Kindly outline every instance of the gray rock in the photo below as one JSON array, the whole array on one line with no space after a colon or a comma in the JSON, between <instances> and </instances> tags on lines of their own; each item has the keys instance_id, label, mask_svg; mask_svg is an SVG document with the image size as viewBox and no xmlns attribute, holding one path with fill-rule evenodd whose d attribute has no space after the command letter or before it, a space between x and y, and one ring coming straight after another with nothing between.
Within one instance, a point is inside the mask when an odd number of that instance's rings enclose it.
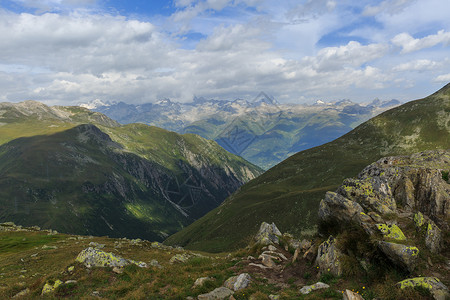
<instances>
[{"instance_id":1,"label":"gray rock","mask_svg":"<svg viewBox=\"0 0 450 300\"><path fill-rule=\"evenodd\" d=\"M257 244L266 245L275 244L279 244L279 238L282 234L279 230L274 223L270 224L263 222L261 225L259 230L255 237L255 240Z\"/></svg>"},{"instance_id":2,"label":"gray rock","mask_svg":"<svg viewBox=\"0 0 450 300\"><path fill-rule=\"evenodd\" d=\"M246 288L249 284L251 280L251 276L247 273L243 273L239 275L231 277L225 281L224 286L229 289L235 291L237 291Z\"/></svg>"},{"instance_id":3,"label":"gray rock","mask_svg":"<svg viewBox=\"0 0 450 300\"><path fill-rule=\"evenodd\" d=\"M177 254L171 257L172 258L168 261L172 264L177 263L184 263L188 261L191 256L185 253L181 253L183 254Z\"/></svg>"},{"instance_id":4,"label":"gray rock","mask_svg":"<svg viewBox=\"0 0 450 300\"><path fill-rule=\"evenodd\" d=\"M329 285L321 282L318 282L312 285L308 286L306 286L302 287L299 291L300 293L305 295L308 294L313 291L320 289L325 289L330 287Z\"/></svg>"},{"instance_id":5,"label":"gray rock","mask_svg":"<svg viewBox=\"0 0 450 300\"><path fill-rule=\"evenodd\" d=\"M404 268L410 272L414 270L417 262L419 250L417 247L387 242L383 241L379 241L378 245L381 251L394 263L399 266Z\"/></svg>"},{"instance_id":6,"label":"gray rock","mask_svg":"<svg viewBox=\"0 0 450 300\"><path fill-rule=\"evenodd\" d=\"M336 244L336 240L334 237L330 236L327 241L324 242L319 246L316 260L316 264L318 265L320 273L329 272L339 277L342 273L342 265L340 262L341 252L337 249Z\"/></svg>"},{"instance_id":7,"label":"gray rock","mask_svg":"<svg viewBox=\"0 0 450 300\"><path fill-rule=\"evenodd\" d=\"M98 249L101 249L105 247L105 246L106 245L95 242L90 242L89 245L90 246L94 247Z\"/></svg>"},{"instance_id":8,"label":"gray rock","mask_svg":"<svg viewBox=\"0 0 450 300\"><path fill-rule=\"evenodd\" d=\"M198 295L198 300L221 300L229 297L235 293L232 290L225 287L219 287L208 293L204 294Z\"/></svg>"},{"instance_id":9,"label":"gray rock","mask_svg":"<svg viewBox=\"0 0 450 300\"><path fill-rule=\"evenodd\" d=\"M427 247L432 251L430 252L436 253L440 252L442 244L442 237L440 228L432 221L430 220L428 224L427 229L425 240L425 243Z\"/></svg>"},{"instance_id":10,"label":"gray rock","mask_svg":"<svg viewBox=\"0 0 450 300\"><path fill-rule=\"evenodd\" d=\"M364 212L362 208L356 201L352 201L337 193L331 192L327 192L324 199L320 203L319 210L318 214L320 219L325 222L332 221L347 225L347 223L352 221L359 222L360 214Z\"/></svg>"},{"instance_id":11,"label":"gray rock","mask_svg":"<svg viewBox=\"0 0 450 300\"><path fill-rule=\"evenodd\" d=\"M194 288L202 286L208 281L213 281L214 279L215 278L207 277L203 277L196 279L196 281L194 283L192 288Z\"/></svg>"}]
</instances>

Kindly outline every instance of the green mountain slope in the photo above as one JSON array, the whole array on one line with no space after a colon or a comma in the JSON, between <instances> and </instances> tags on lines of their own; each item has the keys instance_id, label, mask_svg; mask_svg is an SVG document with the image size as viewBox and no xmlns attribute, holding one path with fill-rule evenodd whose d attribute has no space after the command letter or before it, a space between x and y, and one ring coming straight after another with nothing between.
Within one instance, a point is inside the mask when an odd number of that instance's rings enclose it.
<instances>
[{"instance_id":1,"label":"green mountain slope","mask_svg":"<svg viewBox=\"0 0 450 300\"><path fill-rule=\"evenodd\" d=\"M227 152L215 143L192 134L182 135L142 124L131 124L123 126L98 113L92 113L85 109L74 107L50 107L34 102L3 105L3 113L0 117L0 131L4 142L0 148L0 220L11 220L22 225L36 224L44 228L51 228L64 232L83 234L136 237L159 240L181 229L217 206L229 195L244 183L262 173L259 168L234 155Z\"/></svg>"},{"instance_id":2,"label":"green mountain slope","mask_svg":"<svg viewBox=\"0 0 450 300\"><path fill-rule=\"evenodd\" d=\"M335 190L343 179L356 176L366 165L384 156L408 154L425 150L450 148L450 83L437 92L423 99L410 102L386 112L364 123L340 138L321 146L297 153L250 182L243 186L220 206L186 228L165 240L167 244L184 246L191 249L218 251L244 246L253 232L255 232L262 221L275 222L281 231L288 231L299 236L311 234L317 230L317 214L319 203L326 191Z\"/></svg>"}]
</instances>

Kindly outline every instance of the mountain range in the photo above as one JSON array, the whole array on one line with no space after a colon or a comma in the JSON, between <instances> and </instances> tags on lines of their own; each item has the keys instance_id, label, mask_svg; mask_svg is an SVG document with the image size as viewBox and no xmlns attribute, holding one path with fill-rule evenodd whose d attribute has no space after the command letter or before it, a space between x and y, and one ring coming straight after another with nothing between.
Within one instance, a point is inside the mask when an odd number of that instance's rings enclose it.
<instances>
[{"instance_id":1,"label":"mountain range","mask_svg":"<svg viewBox=\"0 0 450 300\"><path fill-rule=\"evenodd\" d=\"M166 240L166 244L183 246L192 249L211 251L222 251L245 246L262 221L276 223L282 232L287 231L299 237L313 236L317 232L319 203L327 191L336 190L345 178L354 177L367 165L385 156L412 154L419 151L450 148L450 83L438 91L423 99L412 101L387 111L363 123L343 136L329 143L300 152L290 157L240 188L221 205L203 217Z\"/></svg>"},{"instance_id":2,"label":"mountain range","mask_svg":"<svg viewBox=\"0 0 450 300\"><path fill-rule=\"evenodd\" d=\"M262 170L241 158L222 149L217 143L193 134L180 134L144 124L132 124L122 125L100 113L79 107L48 106L32 100L19 103L0 103L0 221L12 221L25 226L36 225L64 232L80 234L137 237L161 241L169 235L181 229L217 206L241 185L261 174Z\"/></svg>"},{"instance_id":3,"label":"mountain range","mask_svg":"<svg viewBox=\"0 0 450 300\"><path fill-rule=\"evenodd\" d=\"M378 99L366 104L360 104L347 100L326 103L320 100L311 105L299 104L280 104L272 97L263 92L251 101L239 99L233 101L208 99L195 97L193 102L183 103L174 102L169 99L162 100L155 103L148 103L137 105L122 102L116 103L102 102L98 100L80 105L95 111L100 112L121 123L125 124L137 122L159 127L180 133L190 133L197 134L207 139L214 140L227 151L240 156L264 169L268 169L297 152L324 144L337 138L351 130L361 123L382 112L400 104L399 100L382 101Z\"/></svg>"}]
</instances>

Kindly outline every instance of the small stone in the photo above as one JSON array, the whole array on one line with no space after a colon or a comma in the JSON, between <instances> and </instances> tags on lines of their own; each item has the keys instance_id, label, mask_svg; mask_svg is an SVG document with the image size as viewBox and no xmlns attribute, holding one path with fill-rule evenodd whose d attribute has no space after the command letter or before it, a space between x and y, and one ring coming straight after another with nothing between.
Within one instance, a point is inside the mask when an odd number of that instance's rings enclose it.
<instances>
[{"instance_id":1,"label":"small stone","mask_svg":"<svg viewBox=\"0 0 450 300\"><path fill-rule=\"evenodd\" d=\"M11 298L16 298L25 296L25 295L29 294L30 291L29 288L27 288L23 290L18 293Z\"/></svg>"},{"instance_id":2,"label":"small stone","mask_svg":"<svg viewBox=\"0 0 450 300\"><path fill-rule=\"evenodd\" d=\"M63 283L65 284L75 284L78 282L75 280L68 280Z\"/></svg>"},{"instance_id":3,"label":"small stone","mask_svg":"<svg viewBox=\"0 0 450 300\"><path fill-rule=\"evenodd\" d=\"M69 268L68 266L68 272L73 272L75 268L74 266L70 266Z\"/></svg>"},{"instance_id":4,"label":"small stone","mask_svg":"<svg viewBox=\"0 0 450 300\"><path fill-rule=\"evenodd\" d=\"M237 291L246 288L249 284L251 280L251 276L247 273L243 273L239 275L231 277L225 281L224 285L225 287L231 289L229 290Z\"/></svg>"},{"instance_id":5,"label":"small stone","mask_svg":"<svg viewBox=\"0 0 450 300\"><path fill-rule=\"evenodd\" d=\"M277 251L277 248L272 245L270 245L266 248L270 251Z\"/></svg>"},{"instance_id":6,"label":"small stone","mask_svg":"<svg viewBox=\"0 0 450 300\"><path fill-rule=\"evenodd\" d=\"M171 258L169 261L171 264L178 263L184 263L188 261L190 257L190 255L184 253L182 254L177 254L172 257Z\"/></svg>"},{"instance_id":7,"label":"small stone","mask_svg":"<svg viewBox=\"0 0 450 300\"><path fill-rule=\"evenodd\" d=\"M269 299L272 300L279 300L280 299L280 295L275 295L271 294L270 296L269 294Z\"/></svg>"},{"instance_id":8,"label":"small stone","mask_svg":"<svg viewBox=\"0 0 450 300\"><path fill-rule=\"evenodd\" d=\"M44 245L40 248L44 250L58 249L58 247L56 246L52 246Z\"/></svg>"},{"instance_id":9,"label":"small stone","mask_svg":"<svg viewBox=\"0 0 450 300\"><path fill-rule=\"evenodd\" d=\"M364 300L364 298L359 294L353 292L347 289L346 289L344 293L343 294L343 300Z\"/></svg>"},{"instance_id":10,"label":"small stone","mask_svg":"<svg viewBox=\"0 0 450 300\"><path fill-rule=\"evenodd\" d=\"M255 260L255 257L251 256L249 256L248 255L247 260Z\"/></svg>"},{"instance_id":11,"label":"small stone","mask_svg":"<svg viewBox=\"0 0 450 300\"><path fill-rule=\"evenodd\" d=\"M105 247L105 246L104 244L100 244L96 242L91 242L90 241L89 246L92 246L98 249L101 249Z\"/></svg>"},{"instance_id":12,"label":"small stone","mask_svg":"<svg viewBox=\"0 0 450 300\"><path fill-rule=\"evenodd\" d=\"M310 292L320 289L330 288L328 287L331 287L327 284L320 282L318 282L310 286L305 286L300 289L299 292L305 295L310 293Z\"/></svg>"},{"instance_id":13,"label":"small stone","mask_svg":"<svg viewBox=\"0 0 450 300\"><path fill-rule=\"evenodd\" d=\"M262 264L268 267L269 268L275 268L277 266L270 256L266 255L263 255L262 258Z\"/></svg>"},{"instance_id":14,"label":"small stone","mask_svg":"<svg viewBox=\"0 0 450 300\"><path fill-rule=\"evenodd\" d=\"M263 269L270 269L270 268L261 264L250 263L249 266L252 266L257 267Z\"/></svg>"},{"instance_id":15,"label":"small stone","mask_svg":"<svg viewBox=\"0 0 450 300\"><path fill-rule=\"evenodd\" d=\"M115 273L120 274L124 273L123 272L123 268L115 267L114 267L112 271Z\"/></svg>"},{"instance_id":16,"label":"small stone","mask_svg":"<svg viewBox=\"0 0 450 300\"><path fill-rule=\"evenodd\" d=\"M196 281L194 283L192 288L200 287L204 285L207 281L213 281L214 279L210 277L203 277L196 279Z\"/></svg>"},{"instance_id":17,"label":"small stone","mask_svg":"<svg viewBox=\"0 0 450 300\"><path fill-rule=\"evenodd\" d=\"M61 280L57 280L52 284L51 284L47 282L44 286L42 290L41 295L42 295L53 292L53 291L63 283Z\"/></svg>"},{"instance_id":18,"label":"small stone","mask_svg":"<svg viewBox=\"0 0 450 300\"><path fill-rule=\"evenodd\" d=\"M296 262L297 259L300 251L300 248L297 248L294 253L292 260L292 263Z\"/></svg>"},{"instance_id":19,"label":"small stone","mask_svg":"<svg viewBox=\"0 0 450 300\"><path fill-rule=\"evenodd\" d=\"M162 269L163 267L163 266L159 264L159 263L156 259L152 259L150 262L150 266L155 267Z\"/></svg>"}]
</instances>

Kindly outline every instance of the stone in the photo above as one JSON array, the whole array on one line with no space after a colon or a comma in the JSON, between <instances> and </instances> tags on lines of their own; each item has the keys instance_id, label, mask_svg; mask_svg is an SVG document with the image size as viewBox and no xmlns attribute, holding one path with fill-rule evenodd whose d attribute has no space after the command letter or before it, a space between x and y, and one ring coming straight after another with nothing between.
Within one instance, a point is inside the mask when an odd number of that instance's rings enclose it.
<instances>
[{"instance_id":1,"label":"stone","mask_svg":"<svg viewBox=\"0 0 450 300\"><path fill-rule=\"evenodd\" d=\"M30 293L30 289L28 288L25 289L16 294L12 297L13 299L16 298L23 297L29 294Z\"/></svg>"},{"instance_id":2,"label":"stone","mask_svg":"<svg viewBox=\"0 0 450 300\"><path fill-rule=\"evenodd\" d=\"M147 267L147 263L126 259L112 253L105 252L101 250L95 248L89 247L78 254L76 261L84 264L87 268L94 267L123 267L130 264L135 264L140 267Z\"/></svg>"},{"instance_id":3,"label":"stone","mask_svg":"<svg viewBox=\"0 0 450 300\"><path fill-rule=\"evenodd\" d=\"M220 300L225 299L233 295L234 293L232 290L225 287L219 287L208 293L204 294L198 295L197 299L200 300Z\"/></svg>"},{"instance_id":4,"label":"stone","mask_svg":"<svg viewBox=\"0 0 450 300\"><path fill-rule=\"evenodd\" d=\"M414 269L417 262L419 250L417 247L387 242L383 241L379 241L378 245L380 249L391 261L397 265L406 269L411 273Z\"/></svg>"},{"instance_id":5,"label":"stone","mask_svg":"<svg viewBox=\"0 0 450 300\"><path fill-rule=\"evenodd\" d=\"M75 268L74 266L69 266L67 270L69 271L67 272L73 272Z\"/></svg>"},{"instance_id":6,"label":"stone","mask_svg":"<svg viewBox=\"0 0 450 300\"><path fill-rule=\"evenodd\" d=\"M265 245L275 244L279 244L279 236L282 236L282 234L273 222L271 225L263 221L258 232L255 237L256 244Z\"/></svg>"},{"instance_id":7,"label":"stone","mask_svg":"<svg viewBox=\"0 0 450 300\"><path fill-rule=\"evenodd\" d=\"M214 279L215 278L207 277L201 277L197 279L196 280L194 283L192 288L200 287L204 285L207 281L213 281Z\"/></svg>"},{"instance_id":8,"label":"stone","mask_svg":"<svg viewBox=\"0 0 450 300\"><path fill-rule=\"evenodd\" d=\"M303 256L304 259L311 262L316 258L316 252L314 248L316 247L312 247L306 251Z\"/></svg>"},{"instance_id":9,"label":"stone","mask_svg":"<svg viewBox=\"0 0 450 300\"><path fill-rule=\"evenodd\" d=\"M48 282L45 284L42 290L41 295L47 294L52 292L63 283L61 280L56 280L53 284Z\"/></svg>"},{"instance_id":10,"label":"stone","mask_svg":"<svg viewBox=\"0 0 450 300\"><path fill-rule=\"evenodd\" d=\"M356 293L353 292L347 289L346 289L344 293L343 294L343 300L364 300L364 299L360 294Z\"/></svg>"},{"instance_id":11,"label":"stone","mask_svg":"<svg viewBox=\"0 0 450 300\"><path fill-rule=\"evenodd\" d=\"M251 280L251 276L247 273L243 273L239 275L231 277L225 281L224 286L225 287L231 290L236 291L246 288L249 284Z\"/></svg>"},{"instance_id":12,"label":"stone","mask_svg":"<svg viewBox=\"0 0 450 300\"><path fill-rule=\"evenodd\" d=\"M360 213L363 213L363 208L357 203L348 199L337 193L331 192L327 192L324 199L320 202L318 214L320 220L324 222L336 222L340 224L345 224L345 225L349 222L359 222Z\"/></svg>"},{"instance_id":13,"label":"stone","mask_svg":"<svg viewBox=\"0 0 450 300\"><path fill-rule=\"evenodd\" d=\"M416 227L416 228L420 229L425 223L425 220L423 214L421 212L417 212L414 216L414 223Z\"/></svg>"},{"instance_id":14,"label":"stone","mask_svg":"<svg viewBox=\"0 0 450 300\"><path fill-rule=\"evenodd\" d=\"M427 230L425 239L425 243L427 247L428 248L434 253L439 253L441 249L442 243L442 237L440 228L432 221L430 221L427 226Z\"/></svg>"},{"instance_id":15,"label":"stone","mask_svg":"<svg viewBox=\"0 0 450 300\"><path fill-rule=\"evenodd\" d=\"M342 273L342 266L340 262L341 252L337 248L336 244L336 240L334 237L330 236L327 241L324 242L319 246L316 260L316 264L318 265L320 273L329 272L336 276L340 276Z\"/></svg>"},{"instance_id":16,"label":"stone","mask_svg":"<svg viewBox=\"0 0 450 300\"><path fill-rule=\"evenodd\" d=\"M406 238L402 231L398 226L393 224L394 225L380 224L376 224L376 225L379 230L383 234L385 238L397 240L401 241L406 240Z\"/></svg>"},{"instance_id":17,"label":"stone","mask_svg":"<svg viewBox=\"0 0 450 300\"><path fill-rule=\"evenodd\" d=\"M262 264L269 268L275 268L277 266L275 262L274 262L270 256L266 255L260 255Z\"/></svg>"},{"instance_id":18,"label":"stone","mask_svg":"<svg viewBox=\"0 0 450 300\"><path fill-rule=\"evenodd\" d=\"M378 214L374 212L368 212L368 216L375 222L377 223L381 223L384 222L383 218Z\"/></svg>"},{"instance_id":19,"label":"stone","mask_svg":"<svg viewBox=\"0 0 450 300\"><path fill-rule=\"evenodd\" d=\"M75 280L68 280L63 283L65 284L77 284L77 281Z\"/></svg>"},{"instance_id":20,"label":"stone","mask_svg":"<svg viewBox=\"0 0 450 300\"><path fill-rule=\"evenodd\" d=\"M278 295L270 294L269 297L270 300L279 300L280 299L280 295Z\"/></svg>"},{"instance_id":21,"label":"stone","mask_svg":"<svg viewBox=\"0 0 450 300\"><path fill-rule=\"evenodd\" d=\"M387 179L379 176L375 177L368 176L368 177L359 176L358 179L351 178L345 179L342 185L338 188L337 193L350 200L359 203L366 211L374 211L382 215L396 212L396 202L392 194L392 192Z\"/></svg>"},{"instance_id":22,"label":"stone","mask_svg":"<svg viewBox=\"0 0 450 300\"><path fill-rule=\"evenodd\" d=\"M46 250L58 249L58 248L57 246L53 246L43 245L41 248L41 249Z\"/></svg>"},{"instance_id":23,"label":"stone","mask_svg":"<svg viewBox=\"0 0 450 300\"><path fill-rule=\"evenodd\" d=\"M90 242L89 245L90 246L100 249L104 248L105 246L104 244L100 244L96 242Z\"/></svg>"},{"instance_id":24,"label":"stone","mask_svg":"<svg viewBox=\"0 0 450 300\"><path fill-rule=\"evenodd\" d=\"M436 277L417 277L415 278L410 278L397 283L397 286L402 289L408 288L421 287L429 290L433 296L437 300L444 300L449 298L450 296L448 288Z\"/></svg>"},{"instance_id":25,"label":"stone","mask_svg":"<svg viewBox=\"0 0 450 300\"><path fill-rule=\"evenodd\" d=\"M190 258L191 256L185 253L181 253L183 254L177 254L171 257L170 261L169 259L170 264L179 263L183 263L187 262Z\"/></svg>"},{"instance_id":26,"label":"stone","mask_svg":"<svg viewBox=\"0 0 450 300\"><path fill-rule=\"evenodd\" d=\"M329 285L321 282L318 282L314 284L309 286L303 286L299 291L300 293L305 295L308 294L313 291L320 289L325 289L330 287Z\"/></svg>"},{"instance_id":27,"label":"stone","mask_svg":"<svg viewBox=\"0 0 450 300\"><path fill-rule=\"evenodd\" d=\"M300 248L297 248L294 253L293 257L292 258L292 263L296 262L300 252Z\"/></svg>"},{"instance_id":28,"label":"stone","mask_svg":"<svg viewBox=\"0 0 450 300\"><path fill-rule=\"evenodd\" d=\"M159 264L159 263L156 259L152 259L150 262L150 266L160 268L158 269L162 269L163 267L163 266Z\"/></svg>"},{"instance_id":29,"label":"stone","mask_svg":"<svg viewBox=\"0 0 450 300\"><path fill-rule=\"evenodd\" d=\"M300 242L299 247L302 251L305 251L309 249L310 247L311 249L312 244L310 240L308 240L304 239Z\"/></svg>"}]
</instances>

